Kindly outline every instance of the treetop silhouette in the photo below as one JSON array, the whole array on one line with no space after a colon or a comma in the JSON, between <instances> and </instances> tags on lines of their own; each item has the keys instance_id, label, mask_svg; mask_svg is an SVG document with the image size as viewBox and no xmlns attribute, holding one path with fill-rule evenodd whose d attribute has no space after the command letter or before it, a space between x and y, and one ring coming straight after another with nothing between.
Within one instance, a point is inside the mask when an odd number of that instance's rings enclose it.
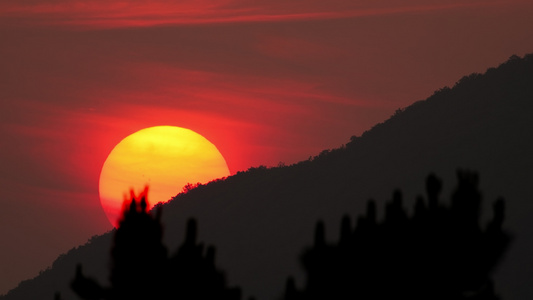
<instances>
[{"instance_id":1,"label":"treetop silhouette","mask_svg":"<svg viewBox=\"0 0 533 300\"><path fill-rule=\"evenodd\" d=\"M161 206L157 207L157 211L154 217L147 209L147 188L137 196L131 191L131 201L125 205L122 218L114 236L114 244L111 251L111 260L110 287L102 287L99 283L83 274L81 265L77 265L75 277L71 284L72 289L81 298L86 300L99 299L215 299L239 300L241 296L240 288L227 288L224 273L218 270L215 265L215 248L211 246L204 252L204 245L197 242L197 228L195 219L188 220L185 239L182 245L174 255L169 257L166 248L162 243L163 230L160 219L161 213Z\"/></svg>"},{"instance_id":2,"label":"treetop silhouette","mask_svg":"<svg viewBox=\"0 0 533 300\"><path fill-rule=\"evenodd\" d=\"M326 243L324 222L319 221L316 226L314 245L303 252L301 262L306 274L305 286L299 291L291 277L287 280L284 299L390 299L395 298L418 299L497 299L490 274L502 256L510 240L510 236L502 228L504 217L504 200L500 197L493 205L493 217L484 228L480 224L481 194L478 189L478 174L467 171L457 171L458 184L449 207L439 202L441 182L434 174L428 176L426 182L427 203L421 196L417 198L413 215L409 217L402 205L402 193L398 190L394 191L392 199L385 207L385 216L382 222L376 222L375 201L369 200L366 215L359 217L356 227L352 229L349 216L342 217L339 242L332 244Z\"/></svg>"}]
</instances>

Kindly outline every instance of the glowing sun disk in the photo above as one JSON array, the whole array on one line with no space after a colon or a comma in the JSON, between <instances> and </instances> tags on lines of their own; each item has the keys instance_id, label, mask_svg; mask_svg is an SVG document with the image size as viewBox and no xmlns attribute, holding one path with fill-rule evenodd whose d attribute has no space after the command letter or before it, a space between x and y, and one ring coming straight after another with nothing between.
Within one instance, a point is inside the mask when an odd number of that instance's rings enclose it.
<instances>
[{"instance_id":1,"label":"glowing sun disk","mask_svg":"<svg viewBox=\"0 0 533 300\"><path fill-rule=\"evenodd\" d=\"M105 212L111 223L116 226L123 204L123 196L131 189L142 190L144 186L149 185L149 208L158 203L167 201L178 193L188 183L204 183L217 178L224 177L230 174L224 158L215 146L205 138L191 130L179 127L169 126L157 126L140 130L126 137L111 151L102 168L99 184L100 201Z\"/></svg>"}]
</instances>

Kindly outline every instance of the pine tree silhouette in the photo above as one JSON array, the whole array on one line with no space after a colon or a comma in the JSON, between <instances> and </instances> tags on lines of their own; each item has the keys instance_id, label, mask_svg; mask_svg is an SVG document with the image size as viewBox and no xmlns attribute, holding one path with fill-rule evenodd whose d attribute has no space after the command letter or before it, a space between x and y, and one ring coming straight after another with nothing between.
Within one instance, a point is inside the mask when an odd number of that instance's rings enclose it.
<instances>
[{"instance_id":1,"label":"pine tree silhouette","mask_svg":"<svg viewBox=\"0 0 533 300\"><path fill-rule=\"evenodd\" d=\"M324 223L320 221L316 225L314 245L303 252L301 261L307 277L304 288L298 290L292 277L287 280L284 296L284 300L305 299L389 299L393 298L450 300L460 299L497 300L490 274L502 256L510 240L509 236L502 228L504 217L504 201L501 197L493 205L494 216L484 229L480 225L481 194L478 189L478 174L466 171L458 171L458 186L454 193L449 207L440 204L441 181L433 174L429 175L426 182L428 206L422 197L417 197L413 216L409 218L402 205L402 193L398 190L394 191L392 201L386 205L384 221L376 223L375 201L369 201L366 216L359 217L356 227L352 230L350 218L346 216L342 218L340 240L334 244L326 244Z\"/></svg>"},{"instance_id":2,"label":"pine tree silhouette","mask_svg":"<svg viewBox=\"0 0 533 300\"><path fill-rule=\"evenodd\" d=\"M75 277L71 284L72 289L83 300L104 299L208 299L241 300L241 292L239 288L227 288L224 273L218 270L215 265L215 248L210 246L204 254L204 245L196 243L197 230L196 221L191 219L187 225L185 241L174 256L168 257L167 250L162 241L163 232L160 220L161 210L159 205L155 217L148 211L147 196L147 188L137 197L131 191L131 201L124 211L118 227L115 232L114 243L111 252L111 262L110 287L103 287L93 279L84 276L81 265L77 266Z\"/></svg>"}]
</instances>

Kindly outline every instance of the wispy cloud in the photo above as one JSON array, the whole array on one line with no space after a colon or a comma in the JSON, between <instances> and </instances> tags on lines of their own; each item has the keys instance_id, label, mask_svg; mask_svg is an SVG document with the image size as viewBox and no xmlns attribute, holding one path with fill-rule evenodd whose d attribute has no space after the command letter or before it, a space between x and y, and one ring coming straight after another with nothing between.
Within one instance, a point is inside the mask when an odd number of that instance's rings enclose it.
<instances>
[{"instance_id":1,"label":"wispy cloud","mask_svg":"<svg viewBox=\"0 0 533 300\"><path fill-rule=\"evenodd\" d=\"M83 0L73 1L50 1L46 3L35 1L23 1L7 0L0 4L0 15L4 18L4 22L31 25L73 25L81 27L113 28L118 27L137 27L178 24L201 24L247 22L268 22L302 20L331 19L432 11L466 7L484 6L498 4L499 2L476 1L470 2L445 1L437 4L429 4L418 1L386 1L382 3L363 3L359 1L293 1L289 4L281 1L257 1L253 3L241 1L167 1L163 0L155 1L87 1Z\"/></svg>"}]
</instances>

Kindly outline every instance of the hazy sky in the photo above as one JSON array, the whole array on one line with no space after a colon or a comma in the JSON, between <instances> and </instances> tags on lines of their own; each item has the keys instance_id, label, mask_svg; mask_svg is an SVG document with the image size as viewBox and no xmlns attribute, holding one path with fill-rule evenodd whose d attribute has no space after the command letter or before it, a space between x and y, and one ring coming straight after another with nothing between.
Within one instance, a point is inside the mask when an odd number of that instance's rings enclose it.
<instances>
[{"instance_id":1,"label":"hazy sky","mask_svg":"<svg viewBox=\"0 0 533 300\"><path fill-rule=\"evenodd\" d=\"M452 85L464 75L484 71L503 62L512 55L533 52L533 3L529 1L397 1L393 0L373 1L192 0L188 1L48 0L2 0L0 4L0 180L2 191L0 217L0 294L49 266L58 255L84 242L91 236L109 230L110 226L100 206L98 194L99 173L107 155L122 138L144 127L166 125L186 127L200 133L216 145L225 158L232 173L262 164L268 166L304 160L324 149L337 147L387 118L397 109L427 97L443 86Z\"/></svg>"}]
</instances>

